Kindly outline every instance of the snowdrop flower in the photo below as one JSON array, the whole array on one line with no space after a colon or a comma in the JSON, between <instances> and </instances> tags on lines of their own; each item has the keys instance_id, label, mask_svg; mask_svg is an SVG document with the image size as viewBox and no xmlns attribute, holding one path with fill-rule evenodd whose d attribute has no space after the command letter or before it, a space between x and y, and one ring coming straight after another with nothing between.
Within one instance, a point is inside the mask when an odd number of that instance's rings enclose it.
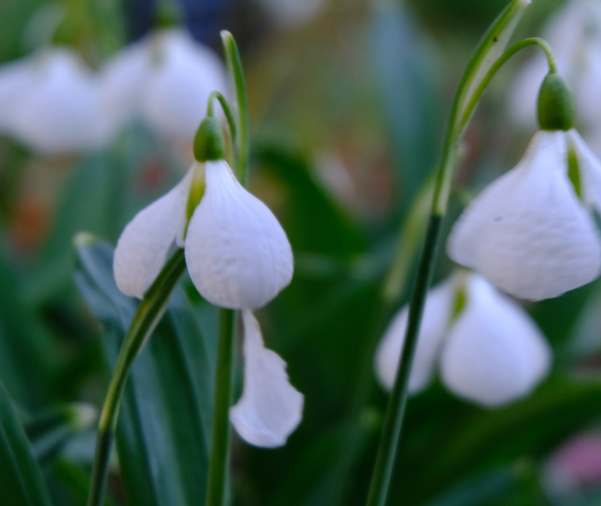
<instances>
[{"instance_id":1,"label":"snowdrop flower","mask_svg":"<svg viewBox=\"0 0 601 506\"><path fill-rule=\"evenodd\" d=\"M103 106L116 127L120 127L133 116L139 115L161 134L169 138L187 142L192 140L205 111L209 94L214 90L225 91L225 73L222 63L210 50L197 43L184 31L177 28L157 32L126 48L107 63L101 74Z\"/></svg>"},{"instance_id":2,"label":"snowdrop flower","mask_svg":"<svg viewBox=\"0 0 601 506\"><path fill-rule=\"evenodd\" d=\"M564 8L558 12L549 24L544 36L554 50L559 70L575 93L577 110L580 117L593 127L601 125L601 93L601 57L601 3L597 0L569 0ZM534 107L537 91L546 73L546 64L543 56L539 55L526 64L515 80L510 97L510 108L512 115L520 124L531 125L534 117Z\"/></svg>"},{"instance_id":3,"label":"snowdrop flower","mask_svg":"<svg viewBox=\"0 0 601 506\"><path fill-rule=\"evenodd\" d=\"M601 164L576 131L571 128L571 121L567 121L561 129L546 125L562 109L560 105L547 108L539 107L539 118L543 130L535 135L524 157L515 168L492 183L471 204L452 229L448 244L448 255L458 263L476 270L485 276L501 289L519 298L537 300L554 297L590 282L599 276L601 268L601 241L590 211L601 210ZM543 104L547 92L552 93L555 88L547 88L544 83L539 105ZM551 73L545 83L557 82Z\"/></svg>"},{"instance_id":4,"label":"snowdrop flower","mask_svg":"<svg viewBox=\"0 0 601 506\"><path fill-rule=\"evenodd\" d=\"M240 184L226 161L222 159L222 145L209 156L200 155L180 183L168 193L138 213L126 227L118 241L114 258L114 275L118 287L124 294L141 298L159 274L173 245L185 248L185 259L190 278L202 296L213 304L222 307L243 310L245 373L244 392L239 402L231 411L232 422L242 437L250 443L258 446L273 447L282 445L300 421L304 397L289 384L284 361L273 352L265 348L258 324L250 310L262 307L277 295L291 281L293 270L292 250L284 231L271 211ZM199 130L219 128L214 119L204 121Z\"/></svg>"},{"instance_id":5,"label":"snowdrop flower","mask_svg":"<svg viewBox=\"0 0 601 506\"><path fill-rule=\"evenodd\" d=\"M428 385L435 370L439 365L443 382L452 391L459 396L485 406L498 406L525 396L542 380L549 370L551 357L549 348L540 332L526 313L514 302L498 293L485 279L475 274L460 273L440 284L428 293L409 386L410 392L416 392ZM381 383L389 390L393 386L407 326L408 308L404 307L399 312L390 325L377 351L375 362L377 375Z\"/></svg>"},{"instance_id":6,"label":"snowdrop flower","mask_svg":"<svg viewBox=\"0 0 601 506\"><path fill-rule=\"evenodd\" d=\"M77 55L66 49L54 48L32 56L23 61L11 64L0 73L0 102L4 106L2 126L10 133L16 136L37 151L47 154L51 154L97 148L106 139L107 133L101 117L97 82L91 71L86 68Z\"/></svg>"}]
</instances>

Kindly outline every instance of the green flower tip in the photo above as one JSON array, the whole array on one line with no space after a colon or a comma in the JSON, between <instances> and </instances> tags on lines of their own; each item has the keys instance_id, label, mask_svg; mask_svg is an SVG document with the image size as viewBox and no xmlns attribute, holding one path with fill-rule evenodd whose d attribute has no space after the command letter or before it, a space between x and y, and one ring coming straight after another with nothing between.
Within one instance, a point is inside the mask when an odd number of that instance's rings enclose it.
<instances>
[{"instance_id":1,"label":"green flower tip","mask_svg":"<svg viewBox=\"0 0 601 506\"><path fill-rule=\"evenodd\" d=\"M88 232L80 232L75 235L73 239L73 243L77 248L89 246L98 241L98 238L92 234Z\"/></svg>"},{"instance_id":2,"label":"green flower tip","mask_svg":"<svg viewBox=\"0 0 601 506\"><path fill-rule=\"evenodd\" d=\"M85 430L93 426L97 418L97 411L92 405L80 403L82 404L75 404L70 407L70 423L73 428L78 431Z\"/></svg>"},{"instance_id":3,"label":"green flower tip","mask_svg":"<svg viewBox=\"0 0 601 506\"><path fill-rule=\"evenodd\" d=\"M541 129L554 131L555 130L567 131L573 128L574 124L575 109L570 91L560 76L554 72L549 72L545 78L541 86L538 97L538 121Z\"/></svg>"},{"instance_id":4,"label":"green flower tip","mask_svg":"<svg viewBox=\"0 0 601 506\"><path fill-rule=\"evenodd\" d=\"M218 121L214 117L208 116L201 123L196 133L194 140L194 154L197 161L202 162L214 160L221 160L225 158L225 146L221 128Z\"/></svg>"}]
</instances>

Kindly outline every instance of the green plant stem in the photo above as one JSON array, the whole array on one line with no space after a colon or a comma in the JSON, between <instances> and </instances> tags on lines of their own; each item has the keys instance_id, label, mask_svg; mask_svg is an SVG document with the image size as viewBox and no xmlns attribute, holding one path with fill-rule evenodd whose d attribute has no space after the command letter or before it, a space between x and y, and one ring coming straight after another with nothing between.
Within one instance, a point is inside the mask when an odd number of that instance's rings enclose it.
<instances>
[{"instance_id":1,"label":"green plant stem","mask_svg":"<svg viewBox=\"0 0 601 506\"><path fill-rule=\"evenodd\" d=\"M229 463L229 450L230 434L229 411L232 395L234 364L234 344L236 312L228 309L220 309L220 331L218 347L216 377L214 389L214 408L212 422L212 441L209 468L206 506L221 506L225 503L227 478Z\"/></svg>"},{"instance_id":2,"label":"green plant stem","mask_svg":"<svg viewBox=\"0 0 601 506\"><path fill-rule=\"evenodd\" d=\"M155 329L163 315L167 305L169 297L177 281L185 268L184 249L178 249L168 261L157 278L151 286L138 307L119 353L99 419L95 455L90 492L87 506L101 506L104 500L108 470L108 466L117 422L120 404L129 372L134 361Z\"/></svg>"},{"instance_id":3,"label":"green plant stem","mask_svg":"<svg viewBox=\"0 0 601 506\"><path fill-rule=\"evenodd\" d=\"M234 38L230 32L223 30L221 36L228 68L233 80L235 91L238 116L237 134L237 152L236 167L238 178L243 184L247 181L250 152L250 139L249 120L248 101L245 74L244 73L238 48Z\"/></svg>"},{"instance_id":4,"label":"green plant stem","mask_svg":"<svg viewBox=\"0 0 601 506\"><path fill-rule=\"evenodd\" d=\"M501 44L507 43L527 3L523 0L513 0L494 22L478 46L467 67L454 99L440 163L436 172L432 197L432 205L426 237L410 302L407 328L394 386L387 409L367 499L367 506L386 506L391 478L399 446L408 394L408 386L425 303L435 264L450 193L452 179L462 136L479 100L492 79L501 66L522 48L536 44L545 51L551 70L556 66L548 45L540 39L525 39L505 51ZM399 276L391 269L392 288L395 288L394 277Z\"/></svg>"},{"instance_id":5,"label":"green plant stem","mask_svg":"<svg viewBox=\"0 0 601 506\"><path fill-rule=\"evenodd\" d=\"M216 99L221 107L225 115L233 142L237 143L238 135L237 123L231 107L225 97L219 91L215 90L210 94L207 104L207 116L213 116L213 104Z\"/></svg>"}]
</instances>

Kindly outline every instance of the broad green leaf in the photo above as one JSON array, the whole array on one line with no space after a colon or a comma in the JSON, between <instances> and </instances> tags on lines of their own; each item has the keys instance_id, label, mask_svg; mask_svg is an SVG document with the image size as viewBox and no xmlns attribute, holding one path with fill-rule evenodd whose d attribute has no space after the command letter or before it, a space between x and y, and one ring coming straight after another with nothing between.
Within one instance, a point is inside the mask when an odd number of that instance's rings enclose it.
<instances>
[{"instance_id":1,"label":"broad green leaf","mask_svg":"<svg viewBox=\"0 0 601 506\"><path fill-rule=\"evenodd\" d=\"M0 386L0 488L3 506L49 506L50 502L42 475L34 458L29 444L6 391L3 386Z\"/></svg>"},{"instance_id":2,"label":"broad green leaf","mask_svg":"<svg viewBox=\"0 0 601 506\"><path fill-rule=\"evenodd\" d=\"M133 367L127 386L118 424L117 445L121 472L129 503L152 506L197 505L204 500L207 467L207 454L213 371L214 337L216 329L215 313L207 308L193 306L180 289L176 289L166 315ZM112 277L112 249L106 244L89 240L78 246L79 268L77 274L78 285L89 306L103 324L102 340L110 363L114 363L122 337L125 332L134 309L134 302L118 292Z\"/></svg>"}]
</instances>

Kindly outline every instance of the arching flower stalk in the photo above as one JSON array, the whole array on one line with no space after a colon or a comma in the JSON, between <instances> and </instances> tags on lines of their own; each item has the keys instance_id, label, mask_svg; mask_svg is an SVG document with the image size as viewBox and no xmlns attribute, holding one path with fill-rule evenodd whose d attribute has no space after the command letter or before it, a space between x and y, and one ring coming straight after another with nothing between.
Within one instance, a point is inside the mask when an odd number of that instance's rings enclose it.
<instances>
[{"instance_id":1,"label":"arching flower stalk","mask_svg":"<svg viewBox=\"0 0 601 506\"><path fill-rule=\"evenodd\" d=\"M601 3L596 0L567 0L546 25L543 35L548 42L553 47L558 69L568 85L575 92L575 104L579 119L583 122L587 133L591 129L596 131L601 130L601 96L598 91L601 87L601 60L598 55L601 50ZM537 55L525 63L518 73L510 91L510 108L511 118L524 125L530 127L535 126L536 98L540 85L546 74L546 64L541 55Z\"/></svg>"},{"instance_id":2,"label":"arching flower stalk","mask_svg":"<svg viewBox=\"0 0 601 506\"><path fill-rule=\"evenodd\" d=\"M448 252L452 259L481 273L503 290L517 297L532 300L551 298L588 283L598 277L601 271L601 238L592 217L592 210L601 211L601 163L573 128L572 108L567 90L557 75L552 73L544 81L539 98L539 122L542 129L534 137L524 157L516 167L489 185L471 204L454 226L448 244Z\"/></svg>"},{"instance_id":3,"label":"arching flower stalk","mask_svg":"<svg viewBox=\"0 0 601 506\"><path fill-rule=\"evenodd\" d=\"M479 275L460 272L428 292L415 357L415 362L410 375L409 388L410 392L418 392L427 386L435 371L439 366L442 380L449 389L459 396L485 406L494 407L516 400L528 394L548 372L550 365L550 350L542 335L525 311L508 298L496 292L489 282ZM392 389L407 328L408 310L405 306L397 313L386 332L378 349L375 364L379 380L385 388Z\"/></svg>"}]
</instances>

